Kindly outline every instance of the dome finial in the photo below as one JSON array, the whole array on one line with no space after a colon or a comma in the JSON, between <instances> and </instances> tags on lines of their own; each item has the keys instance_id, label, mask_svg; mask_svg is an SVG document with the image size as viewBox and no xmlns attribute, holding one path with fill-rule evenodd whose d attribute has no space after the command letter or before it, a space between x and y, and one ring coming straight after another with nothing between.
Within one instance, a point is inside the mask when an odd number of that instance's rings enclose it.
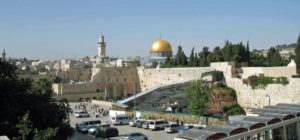
<instances>
[{"instance_id":1,"label":"dome finial","mask_svg":"<svg viewBox=\"0 0 300 140\"><path fill-rule=\"evenodd\" d=\"M160 39L162 39L162 35L160 33Z\"/></svg>"}]
</instances>

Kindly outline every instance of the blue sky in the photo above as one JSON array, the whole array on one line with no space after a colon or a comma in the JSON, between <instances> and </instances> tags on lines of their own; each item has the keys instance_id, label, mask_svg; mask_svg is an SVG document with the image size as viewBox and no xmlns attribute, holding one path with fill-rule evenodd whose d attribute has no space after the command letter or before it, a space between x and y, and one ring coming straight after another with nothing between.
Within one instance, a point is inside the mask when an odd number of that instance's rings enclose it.
<instances>
[{"instance_id":1,"label":"blue sky","mask_svg":"<svg viewBox=\"0 0 300 140\"><path fill-rule=\"evenodd\" d=\"M277 44L288 44L296 42L297 37L300 32L300 0L207 0L113 0L0 0L0 49L5 48L9 56L14 57L24 57L36 59L38 58L47 60L51 59L72 58L77 58L85 56L97 55L97 42L99 35L104 34L107 42L107 51L108 55L117 57L128 56L148 56L150 44L161 35L171 43L174 52L178 45L182 45L186 54L189 55L192 47L195 46L196 51L201 50L203 46L207 46L211 48L218 46L223 46L225 40L237 42L249 40L251 49L264 49Z\"/></svg>"}]
</instances>

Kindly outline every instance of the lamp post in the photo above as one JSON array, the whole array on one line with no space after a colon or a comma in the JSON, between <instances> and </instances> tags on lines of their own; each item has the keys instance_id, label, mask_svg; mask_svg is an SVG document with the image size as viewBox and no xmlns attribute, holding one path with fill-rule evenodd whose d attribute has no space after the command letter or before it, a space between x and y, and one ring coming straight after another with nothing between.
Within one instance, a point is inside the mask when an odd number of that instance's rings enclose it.
<instances>
[{"instance_id":1,"label":"lamp post","mask_svg":"<svg viewBox=\"0 0 300 140\"><path fill-rule=\"evenodd\" d=\"M107 101L107 90L105 85L105 101Z\"/></svg>"},{"instance_id":2,"label":"lamp post","mask_svg":"<svg viewBox=\"0 0 300 140\"><path fill-rule=\"evenodd\" d=\"M268 95L265 96L268 97L269 101L269 103L268 101L270 107L271 101L270 96Z\"/></svg>"}]
</instances>

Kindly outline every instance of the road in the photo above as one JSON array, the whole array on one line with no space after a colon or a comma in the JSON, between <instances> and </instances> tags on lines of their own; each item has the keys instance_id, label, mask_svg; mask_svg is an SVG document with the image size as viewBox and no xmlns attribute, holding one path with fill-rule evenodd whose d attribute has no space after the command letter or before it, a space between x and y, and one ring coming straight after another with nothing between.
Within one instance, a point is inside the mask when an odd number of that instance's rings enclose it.
<instances>
[{"instance_id":1,"label":"road","mask_svg":"<svg viewBox=\"0 0 300 140\"><path fill-rule=\"evenodd\" d=\"M140 132L148 136L149 139L154 140L173 140L177 133L173 133L171 134L167 133L163 130L153 131L141 128L132 127L128 125L122 125L120 126L112 126L119 130L119 134L122 135L123 135L130 132ZM70 117L70 123L73 128L75 128L75 124L81 121L93 120L97 120L100 119L102 123L103 122L109 121L109 117L104 117L96 118L94 114L93 116L93 110L89 107L92 105L88 104L87 109L90 112L91 116L87 118L75 118L73 113ZM79 132L75 132L73 136L72 135L71 140L97 140L94 137L86 134L82 134ZM75 105L77 105L80 103L78 102L74 102L70 103L72 109L75 109ZM110 108L106 106L101 106L98 108L104 108L102 109L107 110ZM98 140L101 140L101 138L98 138Z\"/></svg>"}]
</instances>

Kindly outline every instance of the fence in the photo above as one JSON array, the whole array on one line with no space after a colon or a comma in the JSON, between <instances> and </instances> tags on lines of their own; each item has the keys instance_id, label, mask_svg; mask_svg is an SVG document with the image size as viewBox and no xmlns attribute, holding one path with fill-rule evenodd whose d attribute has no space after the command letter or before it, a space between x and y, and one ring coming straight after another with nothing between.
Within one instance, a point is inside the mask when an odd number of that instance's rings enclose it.
<instances>
[{"instance_id":1,"label":"fence","mask_svg":"<svg viewBox=\"0 0 300 140\"><path fill-rule=\"evenodd\" d=\"M175 122L178 121L183 122L189 124L198 124L202 125L207 124L224 124L224 121L217 118L210 117L198 116L194 115L186 114L163 113L157 112L143 111L137 111L135 112L128 112L126 113L130 116L133 116L138 112L141 114L141 118L150 119L166 119L167 121L171 121Z\"/></svg>"},{"instance_id":2,"label":"fence","mask_svg":"<svg viewBox=\"0 0 300 140\"><path fill-rule=\"evenodd\" d=\"M99 100L92 100L91 103L94 104L107 106L112 107L112 102Z\"/></svg>"}]
</instances>

